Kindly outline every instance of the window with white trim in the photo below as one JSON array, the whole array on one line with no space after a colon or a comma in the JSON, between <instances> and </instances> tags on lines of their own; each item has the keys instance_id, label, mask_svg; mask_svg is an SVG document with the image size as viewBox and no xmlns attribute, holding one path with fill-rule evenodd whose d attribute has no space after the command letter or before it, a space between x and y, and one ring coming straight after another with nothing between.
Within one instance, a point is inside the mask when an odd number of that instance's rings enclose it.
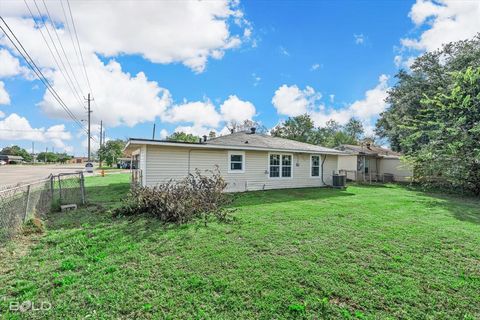
<instances>
[{"instance_id":1,"label":"window with white trim","mask_svg":"<svg viewBox=\"0 0 480 320\"><path fill-rule=\"evenodd\" d=\"M240 151L238 152L234 152L232 151L228 153L228 158L229 162L228 167L229 168L228 172L231 173L243 173L245 170L245 153Z\"/></svg>"},{"instance_id":2,"label":"window with white trim","mask_svg":"<svg viewBox=\"0 0 480 320\"><path fill-rule=\"evenodd\" d=\"M320 156L316 155L312 155L311 158L311 176L314 177L319 177L320 175Z\"/></svg>"},{"instance_id":3,"label":"window with white trim","mask_svg":"<svg viewBox=\"0 0 480 320\"><path fill-rule=\"evenodd\" d=\"M288 178L292 176L292 155L278 154L269 154L269 174L270 178L276 178L283 177Z\"/></svg>"}]
</instances>

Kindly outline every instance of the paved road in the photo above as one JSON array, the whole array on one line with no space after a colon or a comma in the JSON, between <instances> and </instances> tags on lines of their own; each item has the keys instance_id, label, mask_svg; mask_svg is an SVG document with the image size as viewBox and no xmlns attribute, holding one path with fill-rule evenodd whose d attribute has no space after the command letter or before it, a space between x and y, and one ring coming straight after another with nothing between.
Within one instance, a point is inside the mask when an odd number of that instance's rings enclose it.
<instances>
[{"instance_id":1,"label":"paved road","mask_svg":"<svg viewBox=\"0 0 480 320\"><path fill-rule=\"evenodd\" d=\"M37 180L48 177L51 174L55 174L81 171L85 170L83 165L68 164L70 165L38 165L34 166L28 165L8 165L0 166L0 186L10 185L14 185L18 183L23 183L31 181Z\"/></svg>"}]
</instances>

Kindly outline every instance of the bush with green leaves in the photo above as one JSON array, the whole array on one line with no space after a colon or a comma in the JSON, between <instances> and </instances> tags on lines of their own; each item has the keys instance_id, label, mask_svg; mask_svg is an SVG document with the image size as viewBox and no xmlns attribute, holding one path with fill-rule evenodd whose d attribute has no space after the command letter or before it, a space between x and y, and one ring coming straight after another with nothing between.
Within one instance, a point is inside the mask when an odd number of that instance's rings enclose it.
<instances>
[{"instance_id":1,"label":"bush with green leaves","mask_svg":"<svg viewBox=\"0 0 480 320\"><path fill-rule=\"evenodd\" d=\"M231 203L232 197L224 193L227 184L220 174L218 167L214 170L207 170L204 175L198 169L192 174L181 180L171 180L166 183L158 185L154 187L139 187L133 188L123 202L121 207L115 210L114 214L128 216L147 214L155 217L166 223L184 224L194 219L201 218L206 224L210 216L216 217L219 221L227 221L231 219L230 213L234 210L226 207Z\"/></svg>"}]
</instances>

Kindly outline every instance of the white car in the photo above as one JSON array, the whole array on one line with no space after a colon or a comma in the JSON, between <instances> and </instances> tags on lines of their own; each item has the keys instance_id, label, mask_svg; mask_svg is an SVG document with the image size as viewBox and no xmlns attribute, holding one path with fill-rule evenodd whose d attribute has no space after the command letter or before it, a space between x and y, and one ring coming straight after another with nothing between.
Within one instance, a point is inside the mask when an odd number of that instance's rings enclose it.
<instances>
[{"instance_id":1,"label":"white car","mask_svg":"<svg viewBox=\"0 0 480 320\"><path fill-rule=\"evenodd\" d=\"M0 160L0 167L1 165L5 165L8 163L2 160Z\"/></svg>"}]
</instances>

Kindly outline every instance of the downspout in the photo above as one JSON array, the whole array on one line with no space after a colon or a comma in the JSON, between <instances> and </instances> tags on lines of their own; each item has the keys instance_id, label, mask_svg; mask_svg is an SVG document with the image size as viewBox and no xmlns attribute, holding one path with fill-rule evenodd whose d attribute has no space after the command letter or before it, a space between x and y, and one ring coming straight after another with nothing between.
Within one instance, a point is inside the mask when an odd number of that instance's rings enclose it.
<instances>
[{"instance_id":1,"label":"downspout","mask_svg":"<svg viewBox=\"0 0 480 320\"><path fill-rule=\"evenodd\" d=\"M323 170L324 163L326 159L327 155L324 155L324 159L322 160L321 167L321 180L324 186L325 185L327 184L324 181L324 176L323 178L324 172L324 168Z\"/></svg>"}]
</instances>

